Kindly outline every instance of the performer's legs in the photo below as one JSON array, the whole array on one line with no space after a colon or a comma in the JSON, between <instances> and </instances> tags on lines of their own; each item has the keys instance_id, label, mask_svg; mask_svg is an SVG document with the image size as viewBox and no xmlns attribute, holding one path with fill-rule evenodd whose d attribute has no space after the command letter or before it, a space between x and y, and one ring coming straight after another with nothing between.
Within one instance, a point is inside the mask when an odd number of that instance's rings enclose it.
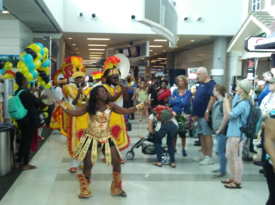
<instances>
[{"instance_id":1,"label":"performer's legs","mask_svg":"<svg viewBox=\"0 0 275 205\"><path fill-rule=\"evenodd\" d=\"M89 183L91 183L90 179L91 175L91 171L93 166L91 160L91 151L89 150L86 155L83 161L84 161L84 165L83 174L78 174L77 177L79 181L80 185L80 190L78 192L79 198L86 198L90 197L93 193L91 189L89 187Z\"/></svg>"},{"instance_id":2,"label":"performer's legs","mask_svg":"<svg viewBox=\"0 0 275 205\"><path fill-rule=\"evenodd\" d=\"M78 163L78 159L76 159L72 157L71 158L70 167L69 171L72 173L75 173L77 170Z\"/></svg>"},{"instance_id":3,"label":"performer's legs","mask_svg":"<svg viewBox=\"0 0 275 205\"><path fill-rule=\"evenodd\" d=\"M111 154L112 158L113 172L113 180L111 186L111 191L112 195L119 195L125 197L127 196L125 192L122 189L121 172L121 167L120 158L115 146L111 146Z\"/></svg>"}]
</instances>

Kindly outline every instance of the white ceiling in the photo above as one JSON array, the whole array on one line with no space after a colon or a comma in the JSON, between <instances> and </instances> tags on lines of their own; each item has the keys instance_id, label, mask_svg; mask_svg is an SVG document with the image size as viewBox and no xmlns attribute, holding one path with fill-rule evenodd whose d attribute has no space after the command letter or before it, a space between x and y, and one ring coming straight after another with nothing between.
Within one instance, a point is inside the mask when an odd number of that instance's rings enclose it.
<instances>
[{"instance_id":1,"label":"white ceiling","mask_svg":"<svg viewBox=\"0 0 275 205\"><path fill-rule=\"evenodd\" d=\"M108 48L113 48L117 47L126 46L131 42L145 41L149 40L151 45L158 45L163 46L159 48L157 47L152 47L149 49L153 51L150 52L150 60L161 56L165 56L165 52L179 52L183 50L188 50L203 44L208 43L213 41L213 38L210 36L197 36L183 35L179 36L179 40L176 48L173 49L169 48L169 44L168 41L164 42L157 42L153 39L165 39L161 36L156 34L150 35L146 34L103 34L71 33L64 33L63 35L67 42L71 47L76 54L81 56L85 59L90 59L90 52L102 52L101 58L104 59L106 55L105 51ZM111 39L107 41L87 40L87 38L107 38ZM88 44L103 44L108 46L88 46ZM106 49L103 51L89 51L89 49Z\"/></svg>"}]
</instances>

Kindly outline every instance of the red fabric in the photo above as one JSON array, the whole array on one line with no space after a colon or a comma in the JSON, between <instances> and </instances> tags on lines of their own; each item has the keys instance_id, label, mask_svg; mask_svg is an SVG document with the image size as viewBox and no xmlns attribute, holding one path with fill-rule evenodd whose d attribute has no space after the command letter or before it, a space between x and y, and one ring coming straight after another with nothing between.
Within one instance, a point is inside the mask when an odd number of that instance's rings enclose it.
<instances>
[{"instance_id":1,"label":"red fabric","mask_svg":"<svg viewBox=\"0 0 275 205\"><path fill-rule=\"evenodd\" d=\"M173 116L173 114L171 108L168 107L163 105L159 105L155 107L152 111L156 113L157 113L157 119L160 120L161 114L162 111L165 110L169 110Z\"/></svg>"},{"instance_id":2,"label":"red fabric","mask_svg":"<svg viewBox=\"0 0 275 205\"><path fill-rule=\"evenodd\" d=\"M170 97L171 97L171 91L170 90L166 88L167 89L162 89L158 92L161 93L158 97L157 100L159 101L164 100Z\"/></svg>"},{"instance_id":3,"label":"red fabric","mask_svg":"<svg viewBox=\"0 0 275 205\"><path fill-rule=\"evenodd\" d=\"M36 129L34 135L32 139L31 146L31 151L36 152L38 147L38 129Z\"/></svg>"}]
</instances>

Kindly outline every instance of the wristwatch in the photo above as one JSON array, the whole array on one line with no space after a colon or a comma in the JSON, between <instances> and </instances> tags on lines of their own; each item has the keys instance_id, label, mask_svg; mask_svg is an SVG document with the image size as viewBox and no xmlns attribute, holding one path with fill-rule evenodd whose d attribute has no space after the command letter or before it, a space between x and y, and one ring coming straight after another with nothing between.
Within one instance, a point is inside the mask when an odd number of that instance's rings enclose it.
<instances>
[{"instance_id":1,"label":"wristwatch","mask_svg":"<svg viewBox=\"0 0 275 205\"><path fill-rule=\"evenodd\" d=\"M210 111L207 109L206 112L207 113Z\"/></svg>"}]
</instances>

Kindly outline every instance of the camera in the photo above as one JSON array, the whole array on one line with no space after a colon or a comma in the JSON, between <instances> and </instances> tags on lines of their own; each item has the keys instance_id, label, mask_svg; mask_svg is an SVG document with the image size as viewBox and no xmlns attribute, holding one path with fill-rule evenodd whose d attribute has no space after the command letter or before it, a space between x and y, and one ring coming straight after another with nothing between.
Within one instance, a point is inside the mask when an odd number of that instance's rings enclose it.
<instances>
[{"instance_id":1,"label":"camera","mask_svg":"<svg viewBox=\"0 0 275 205\"><path fill-rule=\"evenodd\" d=\"M195 18L196 21L200 22L202 19L202 17L200 15L196 15Z\"/></svg>"},{"instance_id":2,"label":"camera","mask_svg":"<svg viewBox=\"0 0 275 205\"><path fill-rule=\"evenodd\" d=\"M92 18L96 18L96 14L94 13L92 14L91 15Z\"/></svg>"},{"instance_id":3,"label":"camera","mask_svg":"<svg viewBox=\"0 0 275 205\"><path fill-rule=\"evenodd\" d=\"M84 13L82 11L78 11L80 12L77 12L77 17L79 18L83 18L84 17Z\"/></svg>"},{"instance_id":4,"label":"camera","mask_svg":"<svg viewBox=\"0 0 275 205\"><path fill-rule=\"evenodd\" d=\"M186 22L189 21L189 17L187 15L183 15L182 18L182 20Z\"/></svg>"},{"instance_id":5,"label":"camera","mask_svg":"<svg viewBox=\"0 0 275 205\"><path fill-rule=\"evenodd\" d=\"M134 16L133 14L131 17L132 20L135 20L136 18L135 14Z\"/></svg>"}]
</instances>

